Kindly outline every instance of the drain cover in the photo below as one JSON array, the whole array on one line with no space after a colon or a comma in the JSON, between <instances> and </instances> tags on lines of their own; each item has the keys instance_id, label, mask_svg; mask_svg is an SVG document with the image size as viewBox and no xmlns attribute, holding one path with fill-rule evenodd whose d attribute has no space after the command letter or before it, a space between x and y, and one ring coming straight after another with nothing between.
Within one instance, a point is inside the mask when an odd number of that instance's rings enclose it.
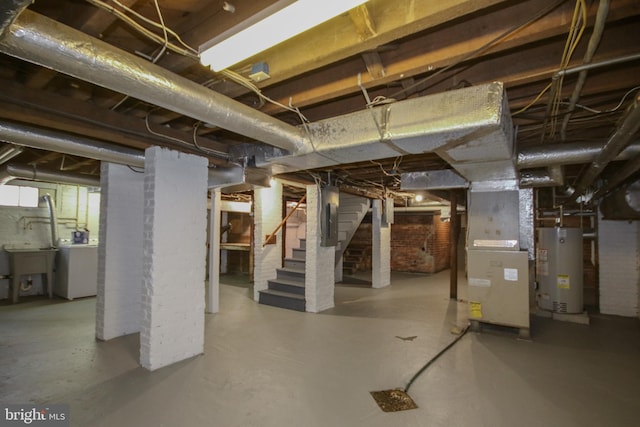
<instances>
[{"instance_id":1,"label":"drain cover","mask_svg":"<svg viewBox=\"0 0 640 427\"><path fill-rule=\"evenodd\" d=\"M385 412L395 412L414 409L418 407L409 395L405 391L398 389L393 390L387 390L370 392L372 396L380 408Z\"/></svg>"}]
</instances>

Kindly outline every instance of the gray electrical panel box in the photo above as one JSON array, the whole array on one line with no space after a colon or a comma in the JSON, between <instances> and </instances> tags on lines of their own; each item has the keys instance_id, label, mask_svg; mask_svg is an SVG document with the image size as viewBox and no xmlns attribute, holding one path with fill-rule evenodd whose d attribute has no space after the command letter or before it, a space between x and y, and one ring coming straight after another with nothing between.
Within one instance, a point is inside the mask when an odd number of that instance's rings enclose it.
<instances>
[{"instance_id":1,"label":"gray electrical panel box","mask_svg":"<svg viewBox=\"0 0 640 427\"><path fill-rule=\"evenodd\" d=\"M338 187L332 186L324 186L321 191L321 199L320 203L321 209L321 246L325 247L332 246L336 246L338 243L338 236L339 220L338 216L339 200L339 192Z\"/></svg>"}]
</instances>

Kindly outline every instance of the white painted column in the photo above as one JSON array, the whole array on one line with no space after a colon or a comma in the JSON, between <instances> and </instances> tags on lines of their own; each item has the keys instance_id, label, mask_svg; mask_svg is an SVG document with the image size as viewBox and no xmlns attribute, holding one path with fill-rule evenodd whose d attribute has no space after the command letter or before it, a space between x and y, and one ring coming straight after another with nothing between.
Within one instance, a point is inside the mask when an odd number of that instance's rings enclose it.
<instances>
[{"instance_id":1,"label":"white painted column","mask_svg":"<svg viewBox=\"0 0 640 427\"><path fill-rule=\"evenodd\" d=\"M601 313L632 317L640 316L639 304L640 292L640 223L636 222L603 220L601 217L598 225L599 283L599 304Z\"/></svg>"},{"instance_id":2,"label":"white painted column","mask_svg":"<svg viewBox=\"0 0 640 427\"><path fill-rule=\"evenodd\" d=\"M99 229L98 268L96 308L96 337L101 340L106 340L140 331L143 252L144 173L135 171L125 166L102 162L101 167L101 187Z\"/></svg>"},{"instance_id":3,"label":"white painted column","mask_svg":"<svg viewBox=\"0 0 640 427\"><path fill-rule=\"evenodd\" d=\"M205 158L152 146L145 151L144 261L143 280L143 316L140 339L141 343L140 361L142 366L151 371L202 353L204 348L205 272L206 238L207 162Z\"/></svg>"},{"instance_id":4,"label":"white painted column","mask_svg":"<svg viewBox=\"0 0 640 427\"><path fill-rule=\"evenodd\" d=\"M381 199L373 200L372 207L372 288L381 288L390 285L390 275L391 227L389 224L382 224L382 214L383 204Z\"/></svg>"},{"instance_id":5,"label":"white painted column","mask_svg":"<svg viewBox=\"0 0 640 427\"><path fill-rule=\"evenodd\" d=\"M209 215L210 219L209 228L209 234L210 238L209 245L209 270L208 274L209 278L207 296L206 313L217 313L219 309L220 264L220 256L221 252L220 248L221 236L221 193L219 189L211 190L211 206Z\"/></svg>"},{"instance_id":6,"label":"white painted column","mask_svg":"<svg viewBox=\"0 0 640 427\"><path fill-rule=\"evenodd\" d=\"M259 291L268 288L267 280L276 278L276 268L282 267L282 229L277 234L275 244L270 244L263 247L266 236L272 233L283 217L282 208L282 183L277 180L271 180L271 188L261 188L254 190L254 270L254 297L255 301L259 301Z\"/></svg>"},{"instance_id":7,"label":"white painted column","mask_svg":"<svg viewBox=\"0 0 640 427\"><path fill-rule=\"evenodd\" d=\"M306 236L305 283L306 312L319 312L334 307L335 267L335 246L321 247L321 224L320 189L315 185L308 185L306 189L307 215Z\"/></svg>"}]
</instances>

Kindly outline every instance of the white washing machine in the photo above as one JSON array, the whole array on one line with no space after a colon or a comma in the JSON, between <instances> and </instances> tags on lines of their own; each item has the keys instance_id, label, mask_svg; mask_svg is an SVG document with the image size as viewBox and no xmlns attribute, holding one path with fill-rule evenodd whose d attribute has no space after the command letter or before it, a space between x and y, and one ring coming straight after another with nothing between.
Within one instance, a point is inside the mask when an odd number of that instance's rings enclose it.
<instances>
[{"instance_id":1,"label":"white washing machine","mask_svg":"<svg viewBox=\"0 0 640 427\"><path fill-rule=\"evenodd\" d=\"M78 298L90 296L95 296L97 292L97 280L98 246L89 244L75 244L71 245L60 245L57 260L57 270L54 293L59 296L71 300Z\"/></svg>"}]
</instances>

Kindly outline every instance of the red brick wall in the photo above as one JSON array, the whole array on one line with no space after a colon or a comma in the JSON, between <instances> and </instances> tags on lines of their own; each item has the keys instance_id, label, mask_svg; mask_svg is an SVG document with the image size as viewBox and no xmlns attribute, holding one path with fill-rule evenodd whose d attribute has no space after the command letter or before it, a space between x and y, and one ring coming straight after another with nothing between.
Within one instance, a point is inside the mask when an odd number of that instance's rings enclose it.
<instances>
[{"instance_id":1,"label":"red brick wall","mask_svg":"<svg viewBox=\"0 0 640 427\"><path fill-rule=\"evenodd\" d=\"M427 214L396 214L391 230L391 267L392 271L424 273L434 273L449 268L450 257L449 244L449 222L442 222L439 215ZM352 244L362 247L366 245L371 248L371 232L372 228L370 215L368 215L358 228L352 240Z\"/></svg>"},{"instance_id":2,"label":"red brick wall","mask_svg":"<svg viewBox=\"0 0 640 427\"><path fill-rule=\"evenodd\" d=\"M391 269L395 271L429 273L433 273L449 268L449 223L440 222L440 215L422 214L411 214L409 215L396 215L391 232Z\"/></svg>"}]
</instances>

